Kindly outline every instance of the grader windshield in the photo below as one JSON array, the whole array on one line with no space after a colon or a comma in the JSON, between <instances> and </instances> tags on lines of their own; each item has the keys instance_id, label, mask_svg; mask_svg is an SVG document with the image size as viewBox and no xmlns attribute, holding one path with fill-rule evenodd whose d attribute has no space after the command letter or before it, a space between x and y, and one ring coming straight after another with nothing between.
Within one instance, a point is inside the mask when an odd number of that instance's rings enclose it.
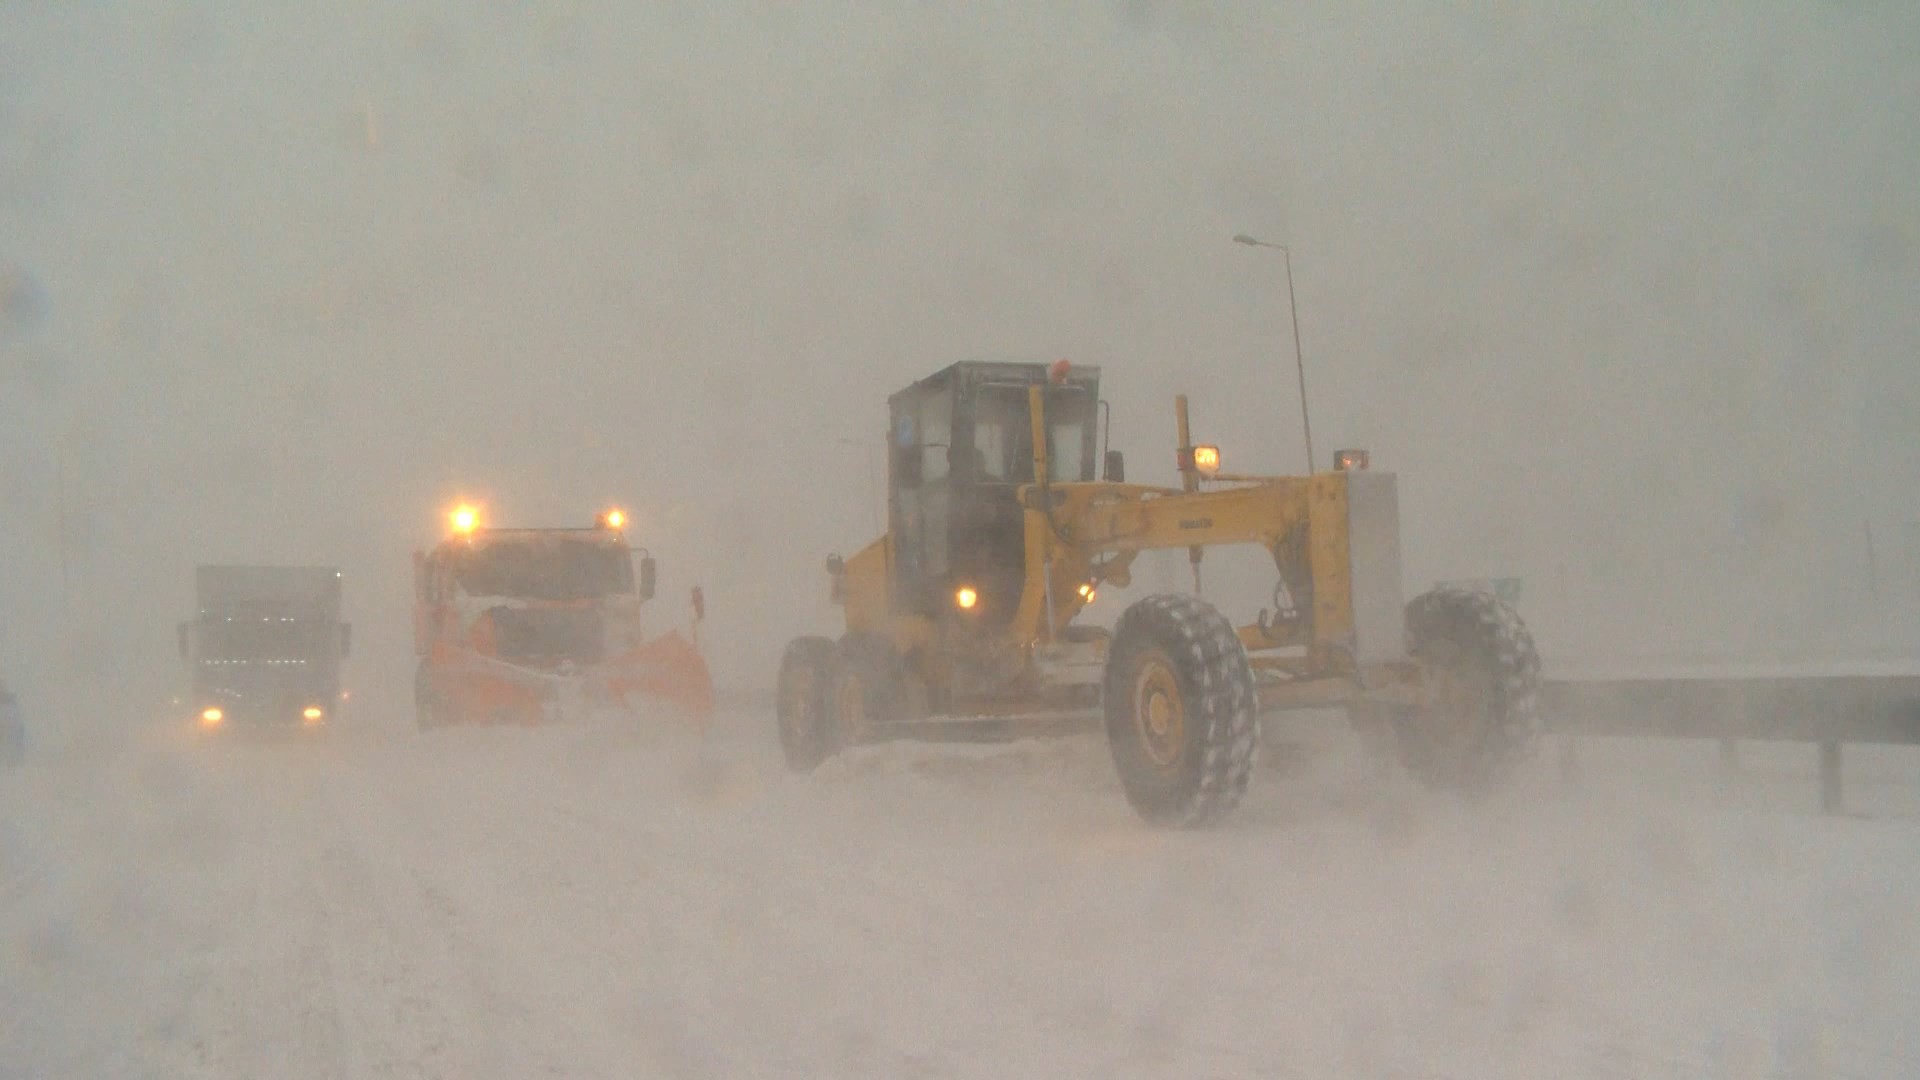
<instances>
[{"instance_id":1,"label":"grader windshield","mask_svg":"<svg viewBox=\"0 0 1920 1080\"><path fill-rule=\"evenodd\" d=\"M1014 494L1017 486L1034 482L1035 447L1029 393L1041 386L1050 481L1090 482L1095 476L1098 369L1088 365L1055 380L1041 364L969 362L953 365L891 397L890 530L894 538L890 602L895 610L952 618L956 591L965 586L977 601L968 607L967 624L978 629L1002 625L1011 618L1019 599L1024 530L1022 509Z\"/></svg>"},{"instance_id":2,"label":"grader windshield","mask_svg":"<svg viewBox=\"0 0 1920 1080\"><path fill-rule=\"evenodd\" d=\"M974 401L973 444L980 481L1028 484L1034 480L1032 439L1027 385L990 382L982 387ZM1094 396L1081 386L1049 387L1044 396L1049 458L1049 481L1091 481L1094 477L1092 447Z\"/></svg>"}]
</instances>

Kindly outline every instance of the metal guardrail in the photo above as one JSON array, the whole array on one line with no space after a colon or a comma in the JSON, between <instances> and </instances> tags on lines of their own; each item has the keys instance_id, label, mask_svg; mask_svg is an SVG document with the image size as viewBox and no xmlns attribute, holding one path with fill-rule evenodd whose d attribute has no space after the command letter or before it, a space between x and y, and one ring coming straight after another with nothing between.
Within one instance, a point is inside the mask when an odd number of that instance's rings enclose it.
<instances>
[{"instance_id":1,"label":"metal guardrail","mask_svg":"<svg viewBox=\"0 0 1920 1080\"><path fill-rule=\"evenodd\" d=\"M1542 686L1542 713L1549 731L1576 737L1644 737L1715 740L1720 743L1723 767L1737 769L1740 740L1803 742L1819 746L1821 807L1826 814L1844 811L1841 748L1844 744L1920 745L1920 674L1756 675L1648 676L1547 679ZM1562 769L1577 772L1578 763L1572 739L1563 746Z\"/></svg>"}]
</instances>

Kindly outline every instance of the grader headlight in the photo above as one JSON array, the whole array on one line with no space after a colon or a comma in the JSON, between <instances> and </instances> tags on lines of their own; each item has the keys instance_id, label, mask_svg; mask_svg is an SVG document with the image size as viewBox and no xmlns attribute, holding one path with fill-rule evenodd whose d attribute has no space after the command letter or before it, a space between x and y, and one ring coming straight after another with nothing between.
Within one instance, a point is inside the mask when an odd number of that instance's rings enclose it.
<instances>
[{"instance_id":1,"label":"grader headlight","mask_svg":"<svg viewBox=\"0 0 1920 1080\"><path fill-rule=\"evenodd\" d=\"M599 516L598 523L601 528L615 531L623 529L627 522L627 518L624 512L618 508L610 508Z\"/></svg>"},{"instance_id":2,"label":"grader headlight","mask_svg":"<svg viewBox=\"0 0 1920 1080\"><path fill-rule=\"evenodd\" d=\"M1091 603L1097 598L1097 590L1096 585L1092 582L1087 582L1080 585L1077 591L1083 602L1087 603Z\"/></svg>"},{"instance_id":3,"label":"grader headlight","mask_svg":"<svg viewBox=\"0 0 1920 1080\"><path fill-rule=\"evenodd\" d=\"M973 587L964 585L955 590L954 601L957 607L964 611L970 611L976 607L979 599L977 591Z\"/></svg>"},{"instance_id":4,"label":"grader headlight","mask_svg":"<svg viewBox=\"0 0 1920 1080\"><path fill-rule=\"evenodd\" d=\"M1192 458L1194 470L1204 477L1212 477L1220 471L1221 459L1219 447L1211 445L1200 445L1193 448Z\"/></svg>"},{"instance_id":5,"label":"grader headlight","mask_svg":"<svg viewBox=\"0 0 1920 1080\"><path fill-rule=\"evenodd\" d=\"M303 710L302 717L305 722L310 723L318 723L324 716L323 710L319 707L310 705Z\"/></svg>"},{"instance_id":6,"label":"grader headlight","mask_svg":"<svg viewBox=\"0 0 1920 1080\"><path fill-rule=\"evenodd\" d=\"M1363 471L1369 468L1370 460L1368 451L1364 449L1345 449L1336 451L1334 466L1336 471Z\"/></svg>"},{"instance_id":7,"label":"grader headlight","mask_svg":"<svg viewBox=\"0 0 1920 1080\"><path fill-rule=\"evenodd\" d=\"M219 725L224 719L224 711L216 707L210 707L203 710L200 716L202 726L211 728Z\"/></svg>"},{"instance_id":8,"label":"grader headlight","mask_svg":"<svg viewBox=\"0 0 1920 1080\"><path fill-rule=\"evenodd\" d=\"M469 504L461 504L450 513L449 517L452 528L455 533L461 535L470 535L477 529L480 518L479 509Z\"/></svg>"}]
</instances>

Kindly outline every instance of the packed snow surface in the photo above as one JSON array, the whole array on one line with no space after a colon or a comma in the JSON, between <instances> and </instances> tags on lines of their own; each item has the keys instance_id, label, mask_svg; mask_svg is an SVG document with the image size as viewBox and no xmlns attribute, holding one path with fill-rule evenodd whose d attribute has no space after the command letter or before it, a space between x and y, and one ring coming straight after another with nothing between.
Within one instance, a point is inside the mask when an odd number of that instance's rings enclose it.
<instances>
[{"instance_id":1,"label":"packed snow surface","mask_svg":"<svg viewBox=\"0 0 1920 1080\"><path fill-rule=\"evenodd\" d=\"M700 738L649 733L644 723L426 733L369 724L313 739L245 740L134 733L42 755L0 780L0 1076L435 1077L983 1076L1616 1077L1897 1076L1920 1071L1920 759L1903 750L1849 751L1850 817L1818 817L1810 748L1750 747L1737 778L1719 778L1712 746L1629 742L1585 746L1579 787L1569 789L1548 755L1510 792L1474 805L1418 791L1334 737L1260 768L1246 804L1220 827L1194 833L1149 830L1127 809L1102 743L1094 737L983 747L895 745L854 752L806 778L784 772L767 713L738 709Z\"/></svg>"}]
</instances>

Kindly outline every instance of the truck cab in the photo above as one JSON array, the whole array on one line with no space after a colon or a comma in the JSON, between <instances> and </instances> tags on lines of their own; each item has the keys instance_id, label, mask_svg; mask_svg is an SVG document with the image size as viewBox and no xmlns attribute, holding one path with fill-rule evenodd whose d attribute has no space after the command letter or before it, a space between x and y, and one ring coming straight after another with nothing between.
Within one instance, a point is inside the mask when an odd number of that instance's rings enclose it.
<instances>
[{"instance_id":1,"label":"truck cab","mask_svg":"<svg viewBox=\"0 0 1920 1080\"><path fill-rule=\"evenodd\" d=\"M644 556L638 576L624 535L610 528L574 529L482 529L449 539L420 557L416 567L416 653L427 658L439 644L458 644L485 656L543 671L593 664L641 643L641 606L654 592L654 563Z\"/></svg>"},{"instance_id":2,"label":"truck cab","mask_svg":"<svg viewBox=\"0 0 1920 1080\"><path fill-rule=\"evenodd\" d=\"M350 627L340 619L342 574L331 567L268 566L200 566L196 572L196 610L193 618L178 625L178 652L188 668L190 704L203 729L245 725L318 726L334 718L344 698L341 689L342 666L351 646Z\"/></svg>"},{"instance_id":3,"label":"truck cab","mask_svg":"<svg viewBox=\"0 0 1920 1080\"><path fill-rule=\"evenodd\" d=\"M703 720L712 708L712 682L697 645L697 628L705 606L699 589L693 590L694 639L672 632L649 639L643 633L642 608L655 595L656 562L642 549L637 564L625 532L625 515L616 510L603 513L591 528L482 528L477 509L464 507L453 513L453 533L429 550L415 553L414 637L418 664L415 687L417 720L422 729L469 723L547 723L575 711L628 706L635 697L665 697Z\"/></svg>"}]
</instances>

